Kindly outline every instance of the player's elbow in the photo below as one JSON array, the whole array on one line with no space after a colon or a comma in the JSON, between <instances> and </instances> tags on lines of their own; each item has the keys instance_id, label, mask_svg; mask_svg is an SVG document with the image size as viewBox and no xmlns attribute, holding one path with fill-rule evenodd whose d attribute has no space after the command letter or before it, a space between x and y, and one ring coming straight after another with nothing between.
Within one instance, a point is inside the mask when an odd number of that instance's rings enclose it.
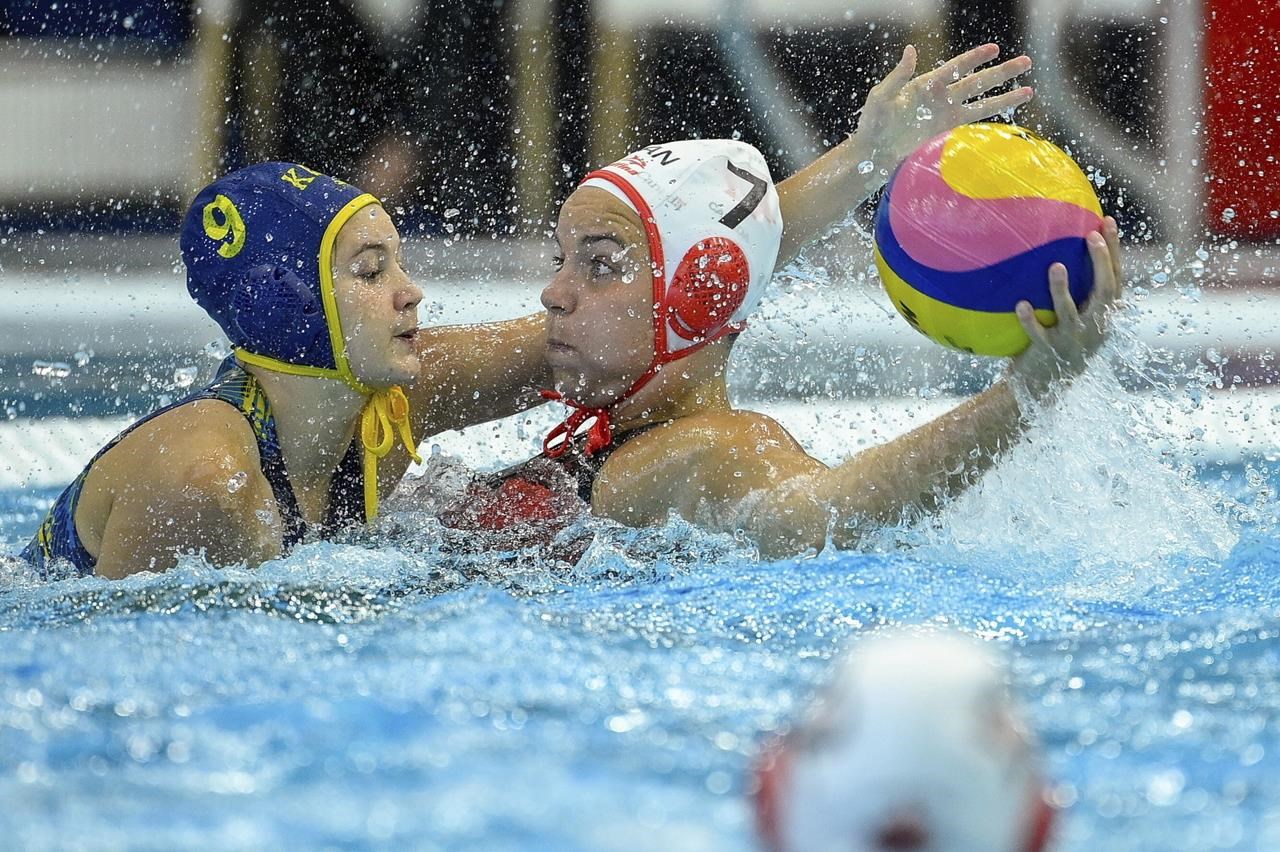
<instances>
[{"instance_id":1,"label":"player's elbow","mask_svg":"<svg viewBox=\"0 0 1280 852\"><path fill-rule=\"evenodd\" d=\"M756 494L744 501L739 526L756 544L762 557L769 559L778 559L822 550L826 545L832 516L830 510L805 489L802 483L784 483L780 487L770 492Z\"/></svg>"}]
</instances>

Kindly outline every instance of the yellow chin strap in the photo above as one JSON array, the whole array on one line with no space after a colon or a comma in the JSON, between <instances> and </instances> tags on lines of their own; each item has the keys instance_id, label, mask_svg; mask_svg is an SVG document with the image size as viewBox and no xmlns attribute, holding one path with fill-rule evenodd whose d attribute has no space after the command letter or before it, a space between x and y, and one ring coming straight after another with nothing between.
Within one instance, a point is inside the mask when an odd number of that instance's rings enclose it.
<instances>
[{"instance_id":1,"label":"yellow chin strap","mask_svg":"<svg viewBox=\"0 0 1280 852\"><path fill-rule=\"evenodd\" d=\"M363 466L365 521L371 523L378 515L377 464L393 450L397 436L414 462L422 462L411 433L408 399L400 385L377 390L360 382L352 372L345 348L345 341L336 301L333 278L333 252L339 231L361 208L381 202L373 195L363 194L345 205L329 223L322 238L319 255L319 275L321 296L336 367L332 369L293 364L240 349L235 352L237 359L243 363L286 374L339 379L368 399L360 416L360 437L364 449Z\"/></svg>"},{"instance_id":2,"label":"yellow chin strap","mask_svg":"<svg viewBox=\"0 0 1280 852\"><path fill-rule=\"evenodd\" d=\"M377 516L378 501L377 478L377 462L393 449L397 435L413 461L422 462L411 433L409 418L409 401L400 386L393 386L388 389L374 392L362 411L360 429L361 439L364 449L364 494L366 522L372 522Z\"/></svg>"}]
</instances>

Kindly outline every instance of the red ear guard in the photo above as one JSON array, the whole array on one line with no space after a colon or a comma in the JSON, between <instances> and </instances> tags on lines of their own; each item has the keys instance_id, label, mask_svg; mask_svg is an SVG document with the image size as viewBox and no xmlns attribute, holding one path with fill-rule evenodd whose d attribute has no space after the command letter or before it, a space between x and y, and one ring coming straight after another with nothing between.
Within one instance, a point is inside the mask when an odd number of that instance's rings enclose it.
<instances>
[{"instance_id":1,"label":"red ear guard","mask_svg":"<svg viewBox=\"0 0 1280 852\"><path fill-rule=\"evenodd\" d=\"M659 317L665 317L671 330L683 340L692 341L712 336L722 329L746 299L749 282L749 267L745 254L739 245L727 237L710 237L699 242L687 251L674 273L659 310Z\"/></svg>"}]
</instances>

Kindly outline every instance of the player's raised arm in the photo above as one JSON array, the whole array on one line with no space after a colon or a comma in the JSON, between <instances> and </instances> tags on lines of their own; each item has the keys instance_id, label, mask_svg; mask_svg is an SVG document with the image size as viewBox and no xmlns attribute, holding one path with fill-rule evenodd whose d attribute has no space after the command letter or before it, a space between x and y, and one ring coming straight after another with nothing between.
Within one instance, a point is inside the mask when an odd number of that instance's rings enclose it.
<instances>
[{"instance_id":1,"label":"player's raised arm","mask_svg":"<svg viewBox=\"0 0 1280 852\"><path fill-rule=\"evenodd\" d=\"M849 138L800 171L777 185L785 227L777 266L786 265L804 245L816 239L848 215L851 210L881 187L895 167L924 140L962 124L980 120L1026 103L1034 94L1030 87L1018 87L1006 92L993 92L1030 69L1033 62L1023 55L990 67L976 70L999 57L999 46L989 43L960 54L933 70L914 77L917 55L914 46L907 45L897 66L871 90L858 114L858 128Z\"/></svg>"}]
</instances>

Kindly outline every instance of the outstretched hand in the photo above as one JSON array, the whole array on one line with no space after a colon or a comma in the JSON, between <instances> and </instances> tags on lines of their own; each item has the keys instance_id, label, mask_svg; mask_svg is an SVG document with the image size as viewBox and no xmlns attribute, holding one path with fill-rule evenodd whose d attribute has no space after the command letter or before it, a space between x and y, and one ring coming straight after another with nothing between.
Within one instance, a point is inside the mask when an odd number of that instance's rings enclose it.
<instances>
[{"instance_id":1,"label":"outstretched hand","mask_svg":"<svg viewBox=\"0 0 1280 852\"><path fill-rule=\"evenodd\" d=\"M1123 279L1119 252L1118 227L1114 218L1107 216L1100 231L1089 234L1086 240L1093 267L1094 284L1092 292L1082 309L1078 310L1070 294L1067 269L1060 263L1051 264L1048 272L1050 291L1057 320L1055 325L1046 327L1038 321L1032 305L1026 301L1019 302L1015 308L1018 319L1031 340L1031 345L1013 360L1011 372L1020 378L1034 396L1044 396L1056 381L1070 379L1082 372L1088 359L1102 346L1108 333L1111 309L1120 298Z\"/></svg>"},{"instance_id":2,"label":"outstretched hand","mask_svg":"<svg viewBox=\"0 0 1280 852\"><path fill-rule=\"evenodd\" d=\"M886 175L922 143L933 136L966 123L980 120L1026 103L1035 93L1030 87L1020 87L1007 92L991 94L992 90L1002 86L1032 67L1031 59L1024 55L979 71L978 67L997 58L1001 49L995 44L986 44L958 55L932 71L913 77L918 56L914 46L908 45L896 67L870 91L861 110L857 132L875 153L872 163Z\"/></svg>"}]
</instances>

